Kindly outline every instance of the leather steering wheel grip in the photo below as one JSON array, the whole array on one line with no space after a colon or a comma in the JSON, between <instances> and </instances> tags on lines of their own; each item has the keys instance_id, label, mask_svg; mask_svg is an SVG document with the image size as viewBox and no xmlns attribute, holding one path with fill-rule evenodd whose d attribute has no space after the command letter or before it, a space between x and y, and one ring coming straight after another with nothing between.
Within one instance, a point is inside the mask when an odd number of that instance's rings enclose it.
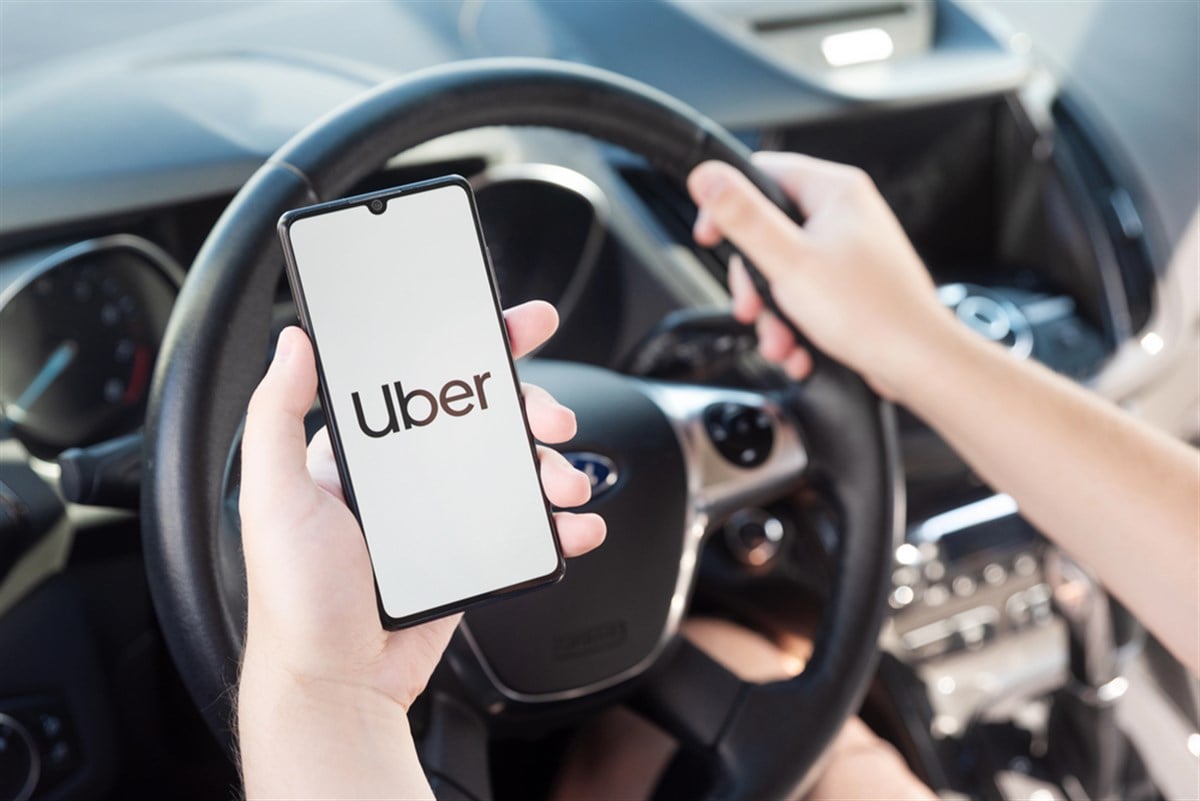
<instances>
[{"instance_id":1,"label":"leather steering wheel grip","mask_svg":"<svg viewBox=\"0 0 1200 801\"><path fill-rule=\"evenodd\" d=\"M394 155L446 133L487 126L541 126L582 133L636 152L679 182L701 161L718 158L744 171L764 193L795 217L797 213L778 187L750 164L749 151L724 129L675 99L631 80L592 68L550 61L499 59L467 62L421 71L382 85L332 111L292 138L257 171L226 209L195 260L172 314L154 377L147 420L142 505L144 551L154 603L170 649L188 687L214 732L231 743L229 718L244 630L241 572L229 569L241 557L219 543L225 476L237 464L229 457L252 390L262 373L270 344L270 310L283 265L274 222L287 209L341 196ZM814 762L861 699L873 668L891 558L893 478L888 453L887 413L861 379L826 358L797 397L796 409L807 429L814 466L834 476L844 527L833 590L810 668L794 680L750 688L714 746L742 776L723 783L718 795L730 798L776 797L788 791Z\"/></svg>"}]
</instances>

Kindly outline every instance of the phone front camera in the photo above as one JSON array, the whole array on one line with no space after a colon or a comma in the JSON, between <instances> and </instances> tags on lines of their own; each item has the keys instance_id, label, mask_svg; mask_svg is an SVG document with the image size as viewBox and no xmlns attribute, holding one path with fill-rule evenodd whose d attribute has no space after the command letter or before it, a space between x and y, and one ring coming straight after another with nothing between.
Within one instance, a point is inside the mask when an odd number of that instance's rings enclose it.
<instances>
[{"instance_id":1,"label":"phone front camera","mask_svg":"<svg viewBox=\"0 0 1200 801\"><path fill-rule=\"evenodd\" d=\"M374 214L378 215L383 213L386 207L385 201L380 199L376 199L369 202L369 210Z\"/></svg>"}]
</instances>

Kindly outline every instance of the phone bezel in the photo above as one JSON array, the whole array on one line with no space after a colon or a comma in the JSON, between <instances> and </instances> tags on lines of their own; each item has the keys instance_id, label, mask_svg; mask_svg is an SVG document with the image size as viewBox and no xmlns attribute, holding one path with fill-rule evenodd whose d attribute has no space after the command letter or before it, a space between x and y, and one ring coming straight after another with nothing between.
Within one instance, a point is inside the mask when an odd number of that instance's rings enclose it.
<instances>
[{"instance_id":1,"label":"phone bezel","mask_svg":"<svg viewBox=\"0 0 1200 801\"><path fill-rule=\"evenodd\" d=\"M466 194L501 334L504 340L509 373L518 398L520 411L530 450L531 466L539 480L548 528L557 557L555 569L545 575L398 618L388 615L381 597L378 578L372 558L372 572L380 620L386 630L396 630L443 617L503 598L524 593L560 581L565 573L565 561L553 514L553 507L541 486L536 444L530 427L501 304L494 269L486 243L475 199L469 182L460 175L450 175L290 210L280 217L277 227L284 251L287 279L292 292L301 325L312 344L319 379L318 389L346 502L359 524L370 558L370 543L365 534L349 468L344 455L338 422L328 395L317 335L311 320L290 237L290 228L296 221L364 205L368 212L385 219L392 211L391 203L381 212L374 212L368 205L375 200L387 200L448 187L458 187Z\"/></svg>"}]
</instances>

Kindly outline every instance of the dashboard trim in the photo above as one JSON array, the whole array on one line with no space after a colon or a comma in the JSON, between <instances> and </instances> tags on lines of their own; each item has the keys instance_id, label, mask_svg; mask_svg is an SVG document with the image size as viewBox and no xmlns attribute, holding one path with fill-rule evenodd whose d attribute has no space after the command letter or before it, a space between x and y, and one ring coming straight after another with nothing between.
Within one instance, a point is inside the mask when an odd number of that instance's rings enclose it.
<instances>
[{"instance_id":1,"label":"dashboard trim","mask_svg":"<svg viewBox=\"0 0 1200 801\"><path fill-rule=\"evenodd\" d=\"M82 241L50 253L25 270L10 284L0 289L0 309L4 308L19 293L51 270L82 257L107 250L133 250L143 256L169 280L176 290L181 288L185 275L184 270L173 257L160 247L142 237L131 234L115 234Z\"/></svg>"},{"instance_id":2,"label":"dashboard trim","mask_svg":"<svg viewBox=\"0 0 1200 801\"><path fill-rule=\"evenodd\" d=\"M537 162L516 162L491 165L468 181L476 192L488 187L512 181L532 181L557 187L573 193L588 203L594 214L578 261L574 266L571 276L556 304L561 319L568 319L578 305L598 265L601 251L611 228L612 214L609 201L603 189L590 178L573 169L553 164Z\"/></svg>"}]
</instances>

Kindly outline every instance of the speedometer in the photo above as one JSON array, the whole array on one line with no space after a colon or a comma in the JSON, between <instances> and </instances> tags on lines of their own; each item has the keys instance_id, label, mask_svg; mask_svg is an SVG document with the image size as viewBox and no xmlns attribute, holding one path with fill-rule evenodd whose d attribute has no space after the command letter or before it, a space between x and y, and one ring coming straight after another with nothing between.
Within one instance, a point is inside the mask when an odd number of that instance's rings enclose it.
<instances>
[{"instance_id":1,"label":"speedometer","mask_svg":"<svg viewBox=\"0 0 1200 801\"><path fill-rule=\"evenodd\" d=\"M53 255L14 277L0 293L0 432L17 436L34 455L49 458L68 447L92 443L136 429L142 422L152 369L182 273L166 253L142 238L122 235L86 242Z\"/></svg>"}]
</instances>

